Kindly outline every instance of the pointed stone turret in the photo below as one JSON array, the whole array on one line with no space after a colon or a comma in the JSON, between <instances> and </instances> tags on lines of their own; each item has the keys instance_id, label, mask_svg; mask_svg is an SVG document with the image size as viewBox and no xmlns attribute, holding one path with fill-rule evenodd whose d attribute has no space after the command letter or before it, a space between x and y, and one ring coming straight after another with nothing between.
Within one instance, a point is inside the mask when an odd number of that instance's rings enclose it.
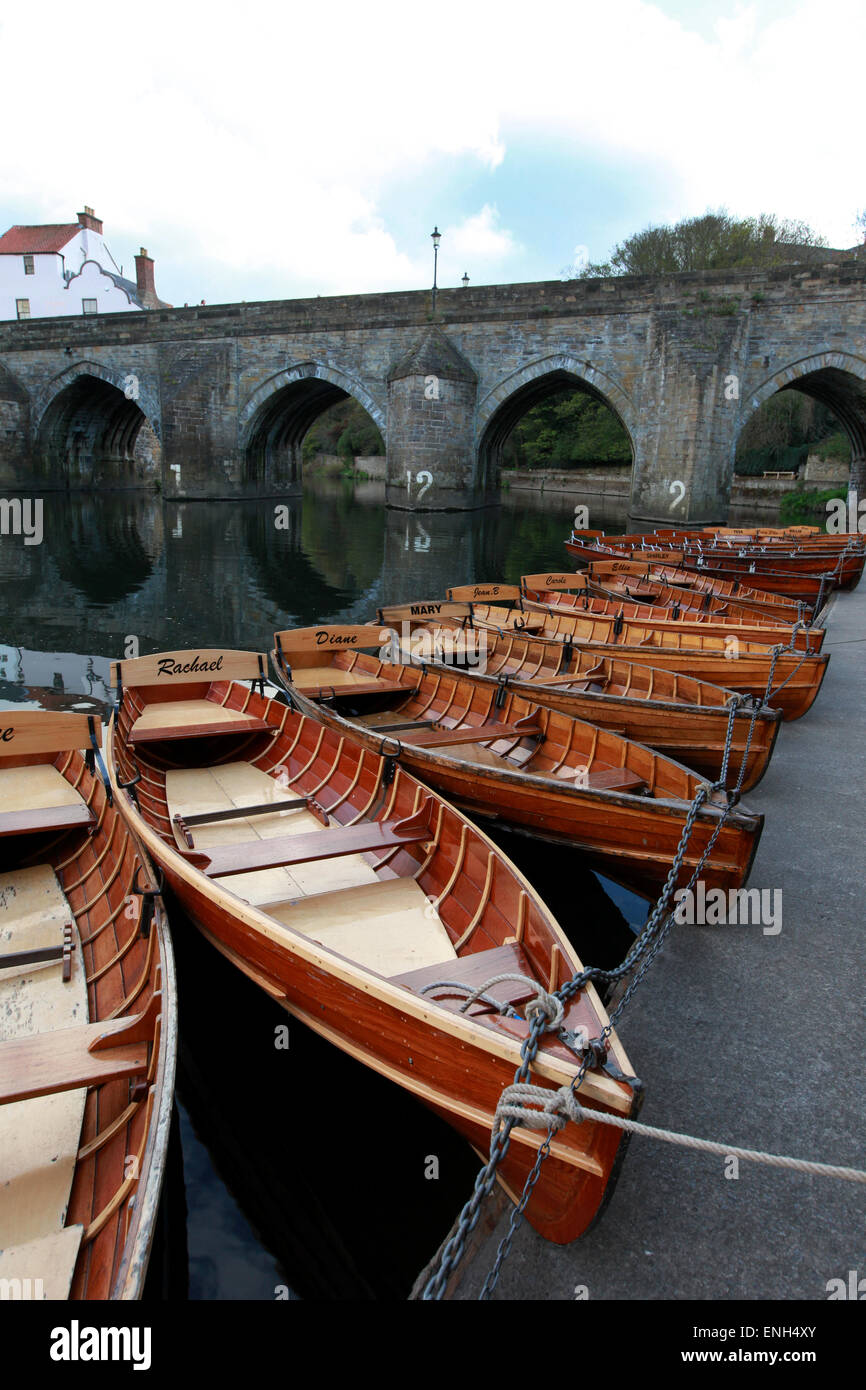
<instances>
[{"instance_id":1,"label":"pointed stone turret","mask_svg":"<svg viewBox=\"0 0 866 1390\"><path fill-rule=\"evenodd\" d=\"M412 377L437 376L441 379L477 385L477 377L472 367L440 329L434 325L429 328L417 345L391 368L388 374L389 383Z\"/></svg>"},{"instance_id":2,"label":"pointed stone turret","mask_svg":"<svg viewBox=\"0 0 866 1390\"><path fill-rule=\"evenodd\" d=\"M476 497L476 456L474 446L474 422L477 393L477 377L472 367L437 325L432 325L412 350L393 365L388 374L389 403L387 452L388 460L386 499L387 505L410 510L437 510L483 505L485 499Z\"/></svg>"}]
</instances>

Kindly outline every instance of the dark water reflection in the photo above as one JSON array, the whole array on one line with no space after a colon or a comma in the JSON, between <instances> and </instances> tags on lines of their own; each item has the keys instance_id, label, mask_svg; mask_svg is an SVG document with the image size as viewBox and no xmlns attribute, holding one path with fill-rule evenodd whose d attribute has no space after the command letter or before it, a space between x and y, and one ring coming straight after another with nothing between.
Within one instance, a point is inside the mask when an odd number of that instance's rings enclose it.
<instances>
[{"instance_id":1,"label":"dark water reflection","mask_svg":"<svg viewBox=\"0 0 866 1390\"><path fill-rule=\"evenodd\" d=\"M471 1190L478 1161L461 1139L420 1104L290 1020L290 1047L278 1052L274 1032L287 1015L201 940L176 909L171 916L178 961L181 1044L177 1084L181 1118L172 1153L171 1212L149 1290L200 1299L404 1298ZM95 711L108 700L109 661L119 656L169 649L204 645L266 650L277 627L368 619L381 603L440 596L452 584L481 580L517 581L521 574L564 563L572 500L506 493L501 507L467 514L408 514L384 510L381 484L320 483L278 511L275 502L170 504L154 497L45 496L42 545L27 546L15 536L0 537L0 702ZM575 854L497 832L505 849L542 892L585 960L605 966L621 959L630 937L626 922L642 923L646 905L588 873ZM429 1156L439 1159L439 1179L424 1178Z\"/></svg>"}]
</instances>

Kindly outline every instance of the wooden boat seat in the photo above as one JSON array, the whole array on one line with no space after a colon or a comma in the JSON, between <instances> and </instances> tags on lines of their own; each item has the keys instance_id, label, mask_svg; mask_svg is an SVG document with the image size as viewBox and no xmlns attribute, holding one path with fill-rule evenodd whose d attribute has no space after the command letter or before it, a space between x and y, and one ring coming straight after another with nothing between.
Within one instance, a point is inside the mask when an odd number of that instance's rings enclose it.
<instances>
[{"instance_id":1,"label":"wooden boat seat","mask_svg":"<svg viewBox=\"0 0 866 1390\"><path fill-rule=\"evenodd\" d=\"M591 790L619 791L637 795L645 793L649 788L644 778L627 768L610 766L596 762L591 767L584 783L582 776L572 767L558 769L555 775L565 780L576 780L578 785L584 785Z\"/></svg>"},{"instance_id":2,"label":"wooden boat seat","mask_svg":"<svg viewBox=\"0 0 866 1390\"><path fill-rule=\"evenodd\" d=\"M414 878L394 878L356 887L309 896L290 902L265 905L262 910L282 924L386 977L421 968L456 956L446 929L434 905L425 895Z\"/></svg>"},{"instance_id":3,"label":"wooden boat seat","mask_svg":"<svg viewBox=\"0 0 866 1390\"><path fill-rule=\"evenodd\" d=\"M74 917L51 865L41 864L0 874L0 1035L0 1052L20 1040L27 1042L40 1036L50 1039L88 1022L88 995ZM16 1267L10 1251L52 1237L63 1229L84 1117L86 1089L73 1089L0 1105L0 1277ZM54 950L54 958L43 963L20 964L21 954ZM68 980L64 980L62 949L67 935L71 944ZM23 1273L42 1276L45 1267L39 1262ZM20 1085L23 1075L12 1078Z\"/></svg>"},{"instance_id":4,"label":"wooden boat seat","mask_svg":"<svg viewBox=\"0 0 866 1390\"><path fill-rule=\"evenodd\" d=\"M460 745L454 749L453 755L449 749L449 755L461 761L470 762L474 764L502 769L514 766L513 762L507 757L483 744L473 743Z\"/></svg>"},{"instance_id":5,"label":"wooden boat seat","mask_svg":"<svg viewBox=\"0 0 866 1390\"><path fill-rule=\"evenodd\" d=\"M490 743L508 739L516 741L523 737L542 737L542 730L533 718L524 718L511 723L495 723L462 726L451 729L436 727L405 735L406 740L416 746L427 748L454 746L465 743Z\"/></svg>"},{"instance_id":6,"label":"wooden boat seat","mask_svg":"<svg viewBox=\"0 0 866 1390\"><path fill-rule=\"evenodd\" d=\"M122 1018L39 1033L0 1042L0 1105L84 1087L99 1085L106 1081L132 1078L145 1074L148 1068L148 1049L146 1041L118 1042L117 1046L95 1049L94 1044L129 1029L130 1019Z\"/></svg>"},{"instance_id":7,"label":"wooden boat seat","mask_svg":"<svg viewBox=\"0 0 866 1390\"><path fill-rule=\"evenodd\" d=\"M244 842L321 832L321 819L303 807L281 811L281 804L297 800L298 793L249 763L240 761L201 769L172 769L166 773L166 795L170 817L214 813L232 809L256 808L269 801L273 803L273 815L259 814L195 826L192 833L195 847L206 852L212 847L234 846ZM373 867L358 853L329 860L241 872L219 881L229 891L253 905L295 900L299 897L378 881ZM176 829L175 840L181 851L189 848Z\"/></svg>"},{"instance_id":8,"label":"wooden boat seat","mask_svg":"<svg viewBox=\"0 0 866 1390\"><path fill-rule=\"evenodd\" d=\"M46 764L32 766L0 769L0 837L43 831L58 831L95 824L95 816L77 790L69 784L56 767Z\"/></svg>"},{"instance_id":9,"label":"wooden boat seat","mask_svg":"<svg viewBox=\"0 0 866 1390\"><path fill-rule=\"evenodd\" d=\"M399 710L391 709L357 716L355 721L367 727L373 728L384 733L400 732L404 730L430 727L431 720L421 718L400 720L397 716L399 715Z\"/></svg>"},{"instance_id":10,"label":"wooden boat seat","mask_svg":"<svg viewBox=\"0 0 866 1390\"><path fill-rule=\"evenodd\" d=\"M80 1225L63 1227L37 1238L0 1249L0 1282L18 1279L33 1299L60 1301L68 1299L84 1227Z\"/></svg>"},{"instance_id":11,"label":"wooden boat seat","mask_svg":"<svg viewBox=\"0 0 866 1390\"><path fill-rule=\"evenodd\" d=\"M519 943L513 942L450 960L442 959L425 967L392 976L392 982L419 993L426 986L442 981L453 981L475 989L500 973L516 973L535 979L535 973L523 948ZM536 996L532 986L518 981L509 980L497 983L489 992L493 998L517 1007ZM446 985L441 989L427 992L424 997L458 1012L468 997L464 991L450 990ZM492 1012L492 1005L478 1000L467 1012L473 1016Z\"/></svg>"},{"instance_id":12,"label":"wooden boat seat","mask_svg":"<svg viewBox=\"0 0 866 1390\"><path fill-rule=\"evenodd\" d=\"M267 839L255 839L219 848L184 850L185 857L209 877L227 877L252 870L297 865L349 855L363 853L431 840L433 833L425 816L420 815L401 820L371 821L344 827L335 824L302 837L292 835Z\"/></svg>"},{"instance_id":13,"label":"wooden boat seat","mask_svg":"<svg viewBox=\"0 0 866 1390\"><path fill-rule=\"evenodd\" d=\"M609 677L602 677L590 679L581 679L573 674L562 674L550 677L545 677L542 683L546 685L567 687L568 690L577 693L602 693L609 683Z\"/></svg>"},{"instance_id":14,"label":"wooden boat seat","mask_svg":"<svg viewBox=\"0 0 866 1390\"><path fill-rule=\"evenodd\" d=\"M327 666L292 668L292 683L301 693L313 699L331 694L352 696L373 695L402 691L408 696L414 691L401 682L379 677L371 677L369 672L357 672L326 665Z\"/></svg>"},{"instance_id":15,"label":"wooden boat seat","mask_svg":"<svg viewBox=\"0 0 866 1390\"><path fill-rule=\"evenodd\" d=\"M270 727L265 720L236 710L227 708L214 701L202 698L158 703L146 706L130 731L129 740L133 745L167 740L177 740L220 735L264 732Z\"/></svg>"}]
</instances>

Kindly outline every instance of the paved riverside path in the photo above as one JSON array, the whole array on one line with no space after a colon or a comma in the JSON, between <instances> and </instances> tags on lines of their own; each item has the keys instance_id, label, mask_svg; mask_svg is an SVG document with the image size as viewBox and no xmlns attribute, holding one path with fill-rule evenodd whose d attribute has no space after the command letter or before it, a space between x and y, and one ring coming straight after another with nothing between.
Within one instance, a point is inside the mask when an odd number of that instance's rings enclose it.
<instances>
[{"instance_id":1,"label":"paved riverside path","mask_svg":"<svg viewBox=\"0 0 866 1390\"><path fill-rule=\"evenodd\" d=\"M806 717L782 727L767 776L744 800L767 818L748 887L783 892L781 932L765 935L761 926L676 926L620 1022L620 1034L647 1092L640 1119L649 1124L746 1147L860 1168L866 1165L866 596L866 580L856 591L836 594L829 611L824 649L832 656L822 689ZM610 1204L596 1227L568 1248L548 1244L523 1223L503 1268L494 1299L570 1300L583 1285L590 1300L826 1300L828 1280L866 1274L866 1186L740 1163L738 1179L725 1179L725 1160L634 1136ZM469 1260L452 1298L476 1299L508 1218Z\"/></svg>"}]
</instances>

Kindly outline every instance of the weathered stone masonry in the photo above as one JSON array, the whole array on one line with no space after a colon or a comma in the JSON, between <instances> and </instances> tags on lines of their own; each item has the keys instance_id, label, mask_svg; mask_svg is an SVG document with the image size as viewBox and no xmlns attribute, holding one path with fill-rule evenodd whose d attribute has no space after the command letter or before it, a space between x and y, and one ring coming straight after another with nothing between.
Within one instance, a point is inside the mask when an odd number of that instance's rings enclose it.
<instances>
[{"instance_id":1,"label":"weathered stone masonry","mask_svg":"<svg viewBox=\"0 0 866 1390\"><path fill-rule=\"evenodd\" d=\"M614 408L629 434L634 454L631 511L636 518L698 522L725 517L737 438L750 413L774 392L791 386L820 398L837 413L852 442L854 483L866 489L866 267L851 263L767 272L524 284L440 291L434 323L428 292L337 297L0 324L0 488L12 489L159 485L167 497L281 496L299 490L303 435L322 410L350 393L370 412L387 442L388 505L417 510L481 506L497 500L501 446L524 410L563 384L579 385Z\"/></svg>"}]
</instances>

